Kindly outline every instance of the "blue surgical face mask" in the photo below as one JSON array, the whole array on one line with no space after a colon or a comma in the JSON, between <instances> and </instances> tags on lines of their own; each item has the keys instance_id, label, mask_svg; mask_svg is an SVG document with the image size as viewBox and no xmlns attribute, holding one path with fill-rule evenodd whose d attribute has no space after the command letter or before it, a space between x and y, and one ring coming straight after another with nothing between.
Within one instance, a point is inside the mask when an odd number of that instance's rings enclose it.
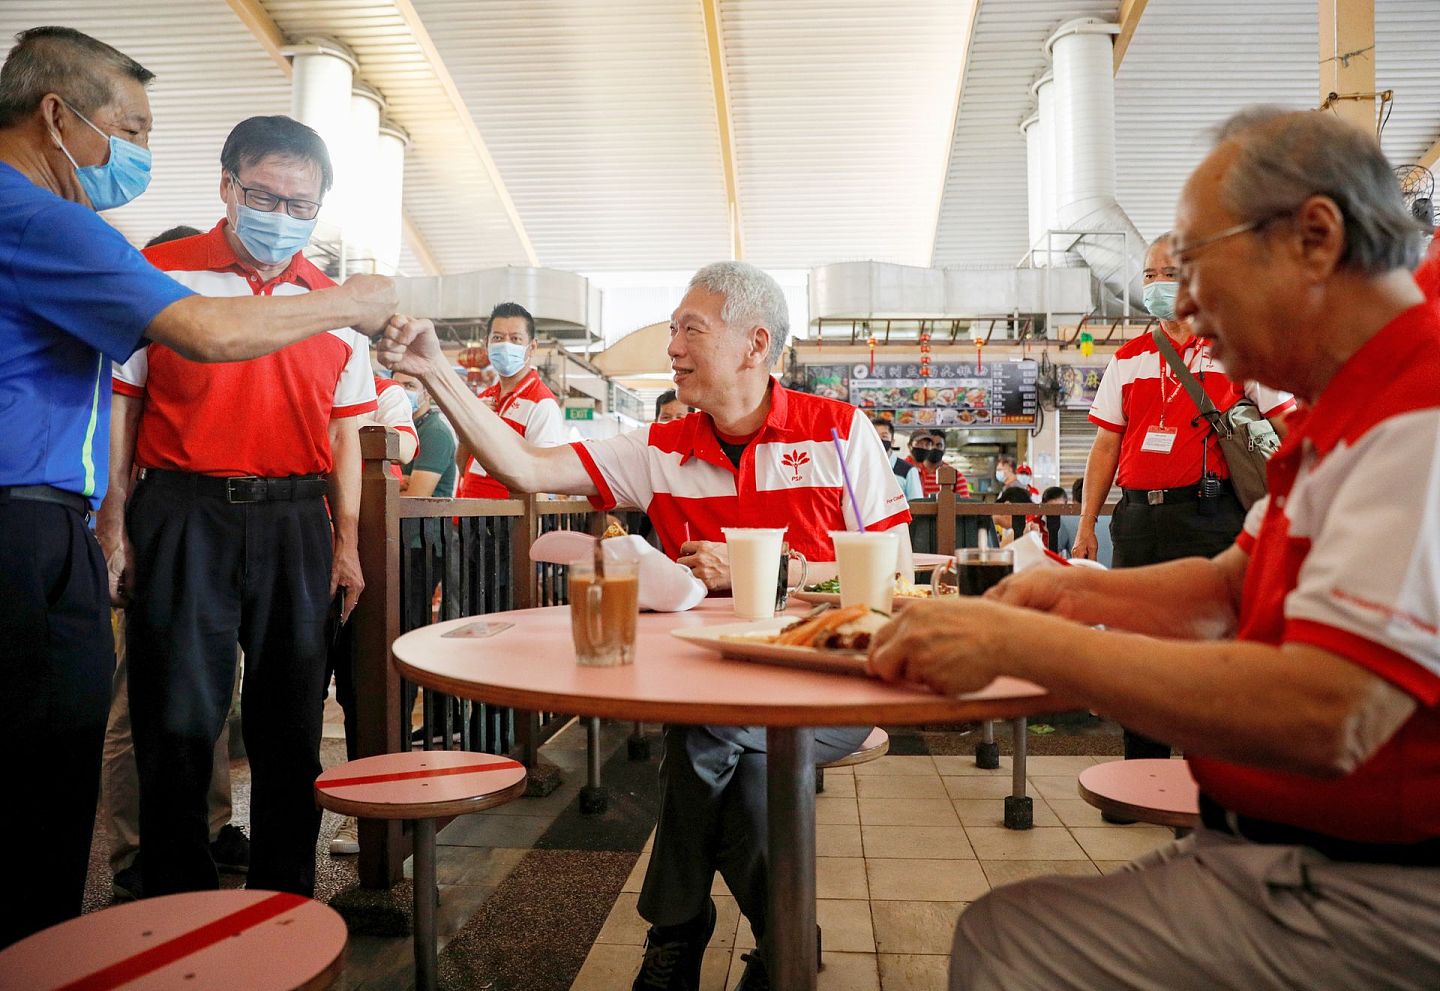
<instances>
[{"instance_id":1,"label":"blue surgical face mask","mask_svg":"<svg viewBox=\"0 0 1440 991\"><path fill-rule=\"evenodd\" d=\"M100 165L80 167L63 143L59 141L59 147L75 169L77 180L97 212L113 209L132 201L143 193L149 185L152 157L148 149L106 133L67 103L67 107L79 118L108 141L109 153L107 161Z\"/></svg>"},{"instance_id":2,"label":"blue surgical face mask","mask_svg":"<svg viewBox=\"0 0 1440 991\"><path fill-rule=\"evenodd\" d=\"M267 265L277 265L287 261L308 244L318 220L298 220L289 216L283 209L263 213L237 202L237 215L234 227L237 237L255 260Z\"/></svg>"},{"instance_id":3,"label":"blue surgical face mask","mask_svg":"<svg viewBox=\"0 0 1440 991\"><path fill-rule=\"evenodd\" d=\"M520 372L525 366L528 345L524 345L512 343L490 343L487 348L487 353L491 363L499 375L507 378Z\"/></svg>"},{"instance_id":4,"label":"blue surgical face mask","mask_svg":"<svg viewBox=\"0 0 1440 991\"><path fill-rule=\"evenodd\" d=\"M995 480L1003 482L1005 479L1005 473L1003 468L996 467L998 468L995 471Z\"/></svg>"},{"instance_id":5,"label":"blue surgical face mask","mask_svg":"<svg viewBox=\"0 0 1440 991\"><path fill-rule=\"evenodd\" d=\"M1162 320L1171 321L1176 320L1175 303L1178 287L1178 282L1159 281L1148 284L1144 287L1143 299L1145 307L1150 314Z\"/></svg>"},{"instance_id":6,"label":"blue surgical face mask","mask_svg":"<svg viewBox=\"0 0 1440 991\"><path fill-rule=\"evenodd\" d=\"M406 388L405 393L411 410L412 416L417 413L420 403L418 394L407 389Z\"/></svg>"}]
</instances>

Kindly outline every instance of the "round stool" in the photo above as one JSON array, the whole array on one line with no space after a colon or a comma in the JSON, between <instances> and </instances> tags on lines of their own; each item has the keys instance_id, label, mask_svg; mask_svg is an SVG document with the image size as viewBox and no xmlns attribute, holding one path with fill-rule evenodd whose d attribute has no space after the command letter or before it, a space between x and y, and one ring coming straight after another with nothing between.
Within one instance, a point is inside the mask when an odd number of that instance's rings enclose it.
<instances>
[{"instance_id":1,"label":"round stool","mask_svg":"<svg viewBox=\"0 0 1440 991\"><path fill-rule=\"evenodd\" d=\"M889 751L889 740L888 733L879 727L875 727L856 751L831 761L817 764L815 775L817 793L824 793L824 769L863 764L878 759Z\"/></svg>"},{"instance_id":2,"label":"round stool","mask_svg":"<svg viewBox=\"0 0 1440 991\"><path fill-rule=\"evenodd\" d=\"M1078 778L1079 794L1087 803L1116 818L1147 822L1187 831L1199 826L1198 787L1184 760L1156 759L1113 760L1094 765L1081 772Z\"/></svg>"},{"instance_id":3,"label":"round stool","mask_svg":"<svg viewBox=\"0 0 1440 991\"><path fill-rule=\"evenodd\" d=\"M506 803L525 792L526 770L521 763L505 757L462 751L414 751L359 759L329 769L315 780L316 802L321 807L350 817L413 820L414 858L413 864L414 946L417 991L432 991L436 985L437 967L435 841L437 819L481 811Z\"/></svg>"},{"instance_id":4,"label":"round stool","mask_svg":"<svg viewBox=\"0 0 1440 991\"><path fill-rule=\"evenodd\" d=\"M296 894L239 889L193 892L152 898L107 908L46 929L0 951L0 988L40 991L106 991L140 985L154 991L308 991L328 988L340 973L347 932L343 919L328 906Z\"/></svg>"}]
</instances>

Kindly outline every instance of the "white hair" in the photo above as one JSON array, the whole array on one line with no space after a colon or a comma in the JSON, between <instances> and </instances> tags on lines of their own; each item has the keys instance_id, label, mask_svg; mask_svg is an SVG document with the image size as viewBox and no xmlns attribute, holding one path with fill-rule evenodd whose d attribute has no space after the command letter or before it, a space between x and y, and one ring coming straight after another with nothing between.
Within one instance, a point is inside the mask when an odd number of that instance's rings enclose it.
<instances>
[{"instance_id":1,"label":"white hair","mask_svg":"<svg viewBox=\"0 0 1440 991\"><path fill-rule=\"evenodd\" d=\"M690 281L689 287L702 289L723 296L725 301L721 311L721 319L731 330L744 331L763 325L769 331L771 340L769 358L772 366L783 353L789 330L788 308L783 292L775 279L758 267L739 261L724 261L710 264L697 271Z\"/></svg>"}]
</instances>

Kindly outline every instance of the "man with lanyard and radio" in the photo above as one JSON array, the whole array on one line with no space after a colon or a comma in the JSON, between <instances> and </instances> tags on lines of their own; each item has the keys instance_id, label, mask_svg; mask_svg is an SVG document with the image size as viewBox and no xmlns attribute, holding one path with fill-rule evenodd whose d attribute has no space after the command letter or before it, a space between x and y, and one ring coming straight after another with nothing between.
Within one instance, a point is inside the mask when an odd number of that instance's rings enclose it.
<instances>
[{"instance_id":1,"label":"man with lanyard and radio","mask_svg":"<svg viewBox=\"0 0 1440 991\"><path fill-rule=\"evenodd\" d=\"M1097 550L1096 521L1115 481L1123 490L1110 524L1115 568L1156 564L1187 557L1212 557L1229 547L1243 527L1246 512L1229 479L1230 473L1216 436L1149 332L1122 345L1107 365L1088 418L1099 427L1085 469L1082 510L1071 556L1094 560ZM1167 232L1150 245L1144 261L1144 302L1186 368L1193 374L1218 409L1225 411L1245 396L1272 420L1295 405L1291 395L1254 383L1233 381L1188 324L1174 314L1179 271L1172 253L1172 235ZM1126 759L1170 757L1170 746L1125 730L1124 745Z\"/></svg>"},{"instance_id":2,"label":"man with lanyard and radio","mask_svg":"<svg viewBox=\"0 0 1440 991\"><path fill-rule=\"evenodd\" d=\"M487 353L492 366L500 377L498 382L480 393L479 398L529 443L542 447L553 447L564 443L563 419L558 403L533 366L536 338L534 318L522 305L509 302L496 305L490 314ZM458 494L462 498L506 499L510 489L489 474L471 451Z\"/></svg>"}]
</instances>

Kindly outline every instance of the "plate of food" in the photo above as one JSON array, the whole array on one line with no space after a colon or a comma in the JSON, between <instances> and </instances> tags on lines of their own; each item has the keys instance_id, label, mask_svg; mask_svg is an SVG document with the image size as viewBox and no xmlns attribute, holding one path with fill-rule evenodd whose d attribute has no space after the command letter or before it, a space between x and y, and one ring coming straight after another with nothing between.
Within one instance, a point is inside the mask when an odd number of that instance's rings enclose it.
<instances>
[{"instance_id":1,"label":"plate of food","mask_svg":"<svg viewBox=\"0 0 1440 991\"><path fill-rule=\"evenodd\" d=\"M787 617L714 626L680 628L671 631L673 636L718 652L725 657L757 661L826 672L865 675L865 658L872 635L889 622L890 617L862 605L847 608L819 607L803 618Z\"/></svg>"},{"instance_id":2,"label":"plate of food","mask_svg":"<svg viewBox=\"0 0 1440 991\"><path fill-rule=\"evenodd\" d=\"M791 597L799 601L816 604L840 605L839 578L833 578L826 581L813 584L795 592L791 593ZM892 612L903 608L914 602L928 600L931 596L931 588L927 585L916 585L897 577L892 604Z\"/></svg>"}]
</instances>

